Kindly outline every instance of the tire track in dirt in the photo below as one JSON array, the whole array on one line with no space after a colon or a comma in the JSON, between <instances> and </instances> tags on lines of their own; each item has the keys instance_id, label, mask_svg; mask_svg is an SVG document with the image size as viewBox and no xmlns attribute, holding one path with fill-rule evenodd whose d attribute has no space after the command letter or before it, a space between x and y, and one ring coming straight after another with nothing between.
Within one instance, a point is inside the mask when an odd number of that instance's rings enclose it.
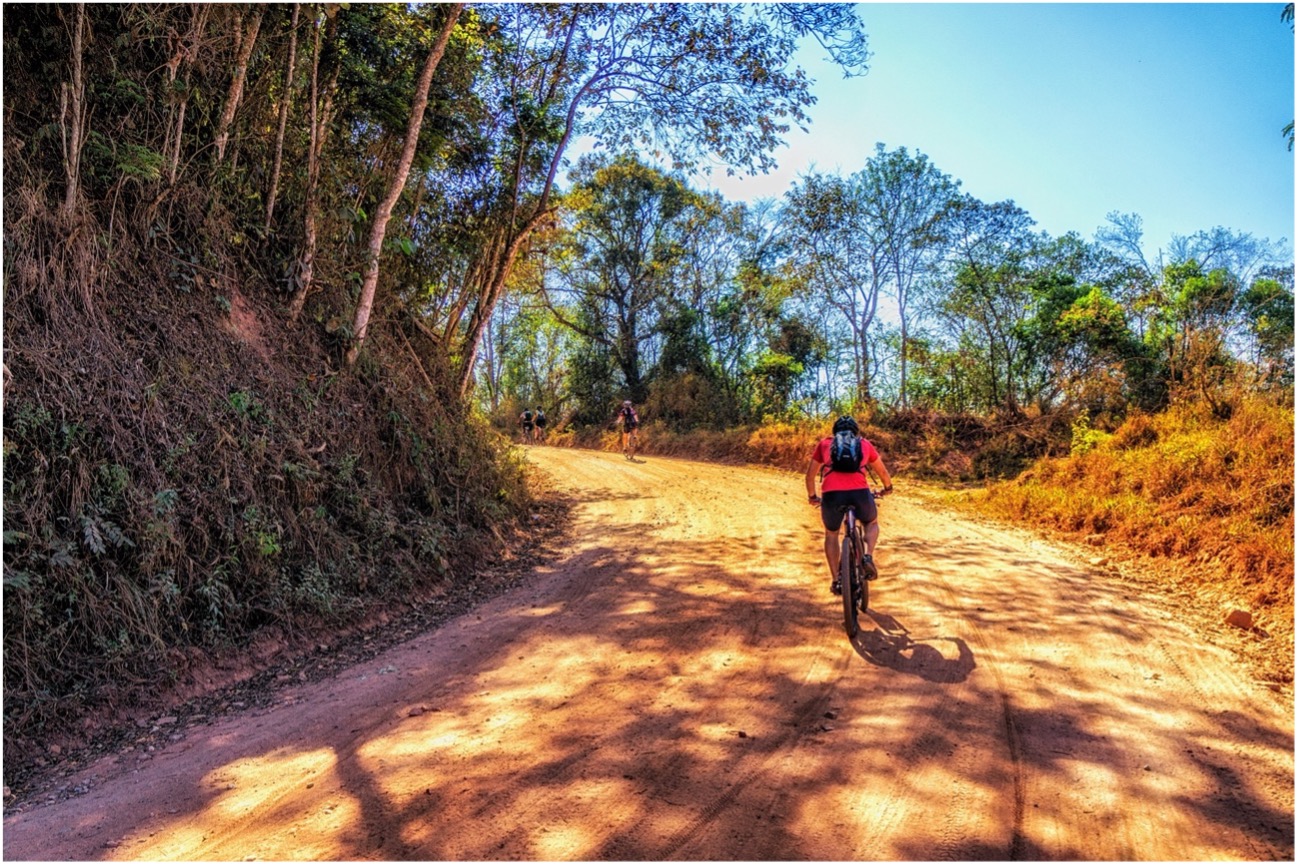
<instances>
[{"instance_id":1,"label":"tire track in dirt","mask_svg":"<svg viewBox=\"0 0 1298 864\"><path fill-rule=\"evenodd\" d=\"M996 661L984 659L983 668L987 669L993 677L996 695L1001 707L1001 721L1012 786L1012 814L1009 841L1004 860L1014 861L1023 860L1025 852L1024 820L1027 803L1021 741L1015 722L1011 696ZM960 847L965 840L964 834L952 825L956 810L944 820L944 828L934 857L940 860L958 860L962 858ZM986 658L991 656L991 644L980 627L968 619L962 622L967 629L969 641L978 647L980 656ZM935 583L953 607L958 605L957 595L951 583L939 573Z\"/></svg>"}]
</instances>

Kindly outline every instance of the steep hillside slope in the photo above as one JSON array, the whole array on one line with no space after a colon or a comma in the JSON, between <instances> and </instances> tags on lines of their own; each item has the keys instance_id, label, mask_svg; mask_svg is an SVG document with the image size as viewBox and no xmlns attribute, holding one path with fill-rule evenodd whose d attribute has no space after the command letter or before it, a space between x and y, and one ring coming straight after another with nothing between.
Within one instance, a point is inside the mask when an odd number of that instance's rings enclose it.
<instances>
[{"instance_id":1,"label":"steep hillside slope","mask_svg":"<svg viewBox=\"0 0 1298 864\"><path fill-rule=\"evenodd\" d=\"M369 351L354 369L343 370L325 324L310 316L290 326L263 270L270 265L225 238L218 209L172 212L166 235L141 220L104 225L84 212L69 219L46 208L43 196L23 186L7 198L4 329L4 688L6 757L21 757L37 734L47 740L82 723L92 709L125 709L186 678L186 669L217 653L240 649L257 633L295 634L357 622L371 608L443 591L516 525L529 494L504 442L471 417L444 390L414 327L409 334L390 311L379 321Z\"/></svg>"}]
</instances>

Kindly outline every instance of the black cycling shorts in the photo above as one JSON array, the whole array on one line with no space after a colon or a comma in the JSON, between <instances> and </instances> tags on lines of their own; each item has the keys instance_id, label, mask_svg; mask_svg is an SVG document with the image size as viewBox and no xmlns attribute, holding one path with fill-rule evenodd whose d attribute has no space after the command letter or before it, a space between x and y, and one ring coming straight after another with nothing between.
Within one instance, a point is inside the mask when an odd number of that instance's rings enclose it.
<instances>
[{"instance_id":1,"label":"black cycling shorts","mask_svg":"<svg viewBox=\"0 0 1298 864\"><path fill-rule=\"evenodd\" d=\"M826 531L837 532L840 528L844 518L846 505L853 503L856 507L857 520L865 525L877 520L877 509L872 491L868 489L825 491L821 497L821 516Z\"/></svg>"}]
</instances>

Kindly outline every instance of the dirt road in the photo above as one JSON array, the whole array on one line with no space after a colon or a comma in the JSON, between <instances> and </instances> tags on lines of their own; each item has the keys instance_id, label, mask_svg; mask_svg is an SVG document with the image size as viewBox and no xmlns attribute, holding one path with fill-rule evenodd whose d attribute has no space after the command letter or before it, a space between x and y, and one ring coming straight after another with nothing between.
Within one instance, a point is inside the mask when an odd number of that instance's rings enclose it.
<instances>
[{"instance_id":1,"label":"dirt road","mask_svg":"<svg viewBox=\"0 0 1298 864\"><path fill-rule=\"evenodd\" d=\"M845 639L822 561L819 524L796 475L649 458L634 464L612 454L537 448L528 457L577 500L572 547L521 588L332 680L285 691L279 706L218 721L140 763L128 756L94 765L88 794L5 818L5 859L696 859L1073 859L1132 860L1293 859L1293 712L1180 623L1174 607L1083 564L1068 550L1022 533L974 524L904 491L886 500L873 614L854 646Z\"/></svg>"}]
</instances>

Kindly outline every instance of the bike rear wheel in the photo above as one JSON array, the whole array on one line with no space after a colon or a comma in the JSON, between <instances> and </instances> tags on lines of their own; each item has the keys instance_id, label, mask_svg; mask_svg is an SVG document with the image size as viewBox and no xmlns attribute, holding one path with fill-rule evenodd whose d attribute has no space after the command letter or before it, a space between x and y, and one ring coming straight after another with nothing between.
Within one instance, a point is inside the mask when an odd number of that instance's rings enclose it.
<instances>
[{"instance_id":1,"label":"bike rear wheel","mask_svg":"<svg viewBox=\"0 0 1298 864\"><path fill-rule=\"evenodd\" d=\"M856 597L862 583L855 561L853 546L850 536L845 536L842 541L839 569L839 580L843 605L845 630L850 640L859 634Z\"/></svg>"}]
</instances>

